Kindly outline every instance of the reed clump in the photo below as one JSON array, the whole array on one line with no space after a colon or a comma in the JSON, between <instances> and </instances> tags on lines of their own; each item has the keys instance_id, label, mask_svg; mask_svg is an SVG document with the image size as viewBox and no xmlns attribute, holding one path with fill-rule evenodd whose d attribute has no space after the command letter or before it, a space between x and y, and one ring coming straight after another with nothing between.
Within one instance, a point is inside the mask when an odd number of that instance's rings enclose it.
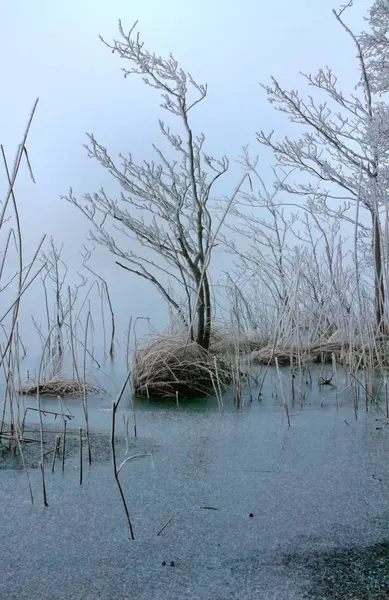
<instances>
[{"instance_id":1,"label":"reed clump","mask_svg":"<svg viewBox=\"0 0 389 600\"><path fill-rule=\"evenodd\" d=\"M249 331L237 333L230 330L227 326L223 327L219 325L212 333L210 346L212 353L223 356L230 356L235 354L238 346L239 350L239 354L245 355L264 348L271 343L271 339L265 332L255 331Z\"/></svg>"},{"instance_id":2,"label":"reed clump","mask_svg":"<svg viewBox=\"0 0 389 600\"><path fill-rule=\"evenodd\" d=\"M27 384L22 386L20 392L24 395L35 395L39 392L41 396L81 396L86 393L91 394L96 394L101 390L97 385L88 383L88 382L71 379L61 378L54 378L46 381L43 381L38 384Z\"/></svg>"},{"instance_id":3,"label":"reed clump","mask_svg":"<svg viewBox=\"0 0 389 600\"><path fill-rule=\"evenodd\" d=\"M300 346L284 344L276 345L268 345L258 350L251 353L250 358L252 364L275 364L277 358L279 366L290 366L291 362L300 364L317 363L331 363L333 354L335 356L337 363L347 366L353 365L357 365L361 368L368 366L389 366L389 341L376 342L374 345L369 344L333 341L324 341L308 344L301 344Z\"/></svg>"},{"instance_id":4,"label":"reed clump","mask_svg":"<svg viewBox=\"0 0 389 600\"><path fill-rule=\"evenodd\" d=\"M187 340L184 334L159 336L143 347L135 349L133 369L133 387L135 395L142 397L202 397L215 394L215 390L223 387L231 382L232 372L229 361L221 356L216 356L215 352L205 350L195 342Z\"/></svg>"}]
</instances>

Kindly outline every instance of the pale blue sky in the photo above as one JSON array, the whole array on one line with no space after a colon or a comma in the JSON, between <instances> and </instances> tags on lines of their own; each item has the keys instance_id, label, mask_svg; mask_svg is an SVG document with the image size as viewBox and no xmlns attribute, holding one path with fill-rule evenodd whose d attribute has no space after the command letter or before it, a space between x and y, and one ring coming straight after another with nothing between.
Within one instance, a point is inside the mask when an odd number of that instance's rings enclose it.
<instances>
[{"instance_id":1,"label":"pale blue sky","mask_svg":"<svg viewBox=\"0 0 389 600\"><path fill-rule=\"evenodd\" d=\"M272 74L287 86L301 89L300 71L313 71L326 64L332 66L349 91L356 80L355 51L350 40L340 28L331 13L335 0L279 0L275 2L256 0L192 0L185 2L177 0L111 0L107 2L96 0L14 0L7 3L3 0L0 12L0 38L3 46L0 58L1 93L0 98L0 142L13 155L35 97L39 95L40 100L28 147L37 182L35 186L23 175L17 188L23 221L30 228L25 243L30 250L43 231L65 245L65 255L73 267L78 266L78 252L87 235L88 226L74 209L58 198L72 186L76 195L96 191L103 185L112 193L117 189L107 174L85 156L85 132L92 132L112 153L132 151L137 158L149 158L151 142L158 141L158 118L162 116L156 91L144 87L135 77L124 79L120 71L122 64L98 39L98 33L110 41L116 35L118 17L127 28L137 19L141 34L150 50L163 55L172 52L183 68L190 71L199 82L208 82L210 95L196 115L196 123L208 138L209 149L215 154L227 154L233 161L243 144L250 142L256 150L255 131L276 129L279 137L293 131L285 120L270 107L258 82L266 82ZM119 270L120 286L117 301L133 315L146 314L154 317L158 327L162 323L155 311L155 296L145 282L133 280ZM354 0L354 8L348 11L347 20L350 25L358 28L371 2L367 0ZM115 284L116 278L109 253L100 253L98 267ZM266 153L263 158L264 169L268 167L269 157ZM124 289L126 300L120 300Z\"/></svg>"}]
</instances>

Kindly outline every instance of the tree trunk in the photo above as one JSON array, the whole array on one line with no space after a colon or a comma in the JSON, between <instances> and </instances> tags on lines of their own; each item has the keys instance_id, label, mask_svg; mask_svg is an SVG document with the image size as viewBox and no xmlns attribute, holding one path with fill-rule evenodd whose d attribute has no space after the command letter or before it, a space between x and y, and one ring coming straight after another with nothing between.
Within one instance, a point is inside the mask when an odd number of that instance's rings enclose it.
<instances>
[{"instance_id":1,"label":"tree trunk","mask_svg":"<svg viewBox=\"0 0 389 600\"><path fill-rule=\"evenodd\" d=\"M198 297L196 309L197 319L197 328L196 343L203 347L204 343L205 325L206 318L205 317L206 308L204 294L204 287L203 283L200 283L200 278L197 283L200 288L198 293Z\"/></svg>"},{"instance_id":2,"label":"tree trunk","mask_svg":"<svg viewBox=\"0 0 389 600\"><path fill-rule=\"evenodd\" d=\"M204 285L205 307L205 325L203 345L204 349L208 350L210 345L211 327L212 318L211 313L211 297L209 283L207 275L205 275L203 285Z\"/></svg>"},{"instance_id":3,"label":"tree trunk","mask_svg":"<svg viewBox=\"0 0 389 600\"><path fill-rule=\"evenodd\" d=\"M385 291L382 264L381 239L381 234L378 210L374 210L372 213L373 229L373 240L374 272L375 286L374 284L375 308L377 331L379 337L383 335L386 329L385 324Z\"/></svg>"},{"instance_id":4,"label":"tree trunk","mask_svg":"<svg viewBox=\"0 0 389 600\"><path fill-rule=\"evenodd\" d=\"M205 274L202 281L196 310L197 316L197 331L196 340L197 344L206 350L209 350L211 330L211 300L209 284L207 275Z\"/></svg>"}]
</instances>

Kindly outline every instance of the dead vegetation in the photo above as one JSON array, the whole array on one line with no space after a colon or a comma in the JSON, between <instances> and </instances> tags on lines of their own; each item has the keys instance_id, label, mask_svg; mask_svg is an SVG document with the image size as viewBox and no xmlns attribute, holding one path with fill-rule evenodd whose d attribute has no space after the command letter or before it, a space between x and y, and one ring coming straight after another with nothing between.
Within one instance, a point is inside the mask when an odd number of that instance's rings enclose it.
<instances>
[{"instance_id":1,"label":"dead vegetation","mask_svg":"<svg viewBox=\"0 0 389 600\"><path fill-rule=\"evenodd\" d=\"M53 378L53 379L41 382L40 384L27 384L22 386L21 390L21 394L26 395L35 395L38 393L43 396L58 396L62 397L67 396L81 396L86 393L91 394L96 394L101 390L97 385L82 381L78 381L73 379L59 378Z\"/></svg>"},{"instance_id":2,"label":"dead vegetation","mask_svg":"<svg viewBox=\"0 0 389 600\"><path fill-rule=\"evenodd\" d=\"M226 357L234 355L238 346L240 355L245 355L258 350L270 344L271 338L263 332L251 330L237 333L232 325L223 327L219 322L213 329L210 342L210 353Z\"/></svg>"},{"instance_id":3,"label":"dead vegetation","mask_svg":"<svg viewBox=\"0 0 389 600\"><path fill-rule=\"evenodd\" d=\"M156 397L191 397L213 395L231 381L231 369L227 361L213 355L202 348L195 342L187 341L183 334L174 336L170 335L160 336L150 343L140 348L136 349L133 367L133 382L134 392L137 396Z\"/></svg>"},{"instance_id":4,"label":"dead vegetation","mask_svg":"<svg viewBox=\"0 0 389 600\"><path fill-rule=\"evenodd\" d=\"M389 342L378 342L374 345L357 343L324 341L322 342L307 344L298 346L286 345L268 345L251 353L250 359L253 365L269 364L274 365L277 359L279 366L289 366L292 364L303 365L309 363L331 363L334 356L337 363L345 366L356 365L360 367L375 365L389 365Z\"/></svg>"}]
</instances>

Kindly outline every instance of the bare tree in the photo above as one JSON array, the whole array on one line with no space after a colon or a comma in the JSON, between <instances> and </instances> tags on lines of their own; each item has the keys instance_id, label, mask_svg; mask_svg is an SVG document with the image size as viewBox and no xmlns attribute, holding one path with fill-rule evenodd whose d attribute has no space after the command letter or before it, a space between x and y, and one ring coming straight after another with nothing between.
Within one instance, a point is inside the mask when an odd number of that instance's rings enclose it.
<instances>
[{"instance_id":1,"label":"bare tree","mask_svg":"<svg viewBox=\"0 0 389 600\"><path fill-rule=\"evenodd\" d=\"M207 350L209 346L212 318L209 267L214 241L211 192L217 180L225 174L229 166L228 158L214 159L203 150L205 137L202 133L195 135L190 122L190 112L207 96L207 86L196 83L190 74L183 71L171 54L167 60L146 50L144 44L134 32L136 23L127 34L119 21L121 39L105 45L129 63L123 70L125 77L132 74L140 75L146 84L162 93L162 109L180 120L182 133L174 133L163 121L159 121L160 133L170 146L170 153L152 145L157 159L136 163L131 154L121 155L117 163L93 135L89 135L88 155L98 161L120 184L124 190L118 199L111 198L102 190L98 193L84 195L84 201L78 200L71 191L66 199L78 207L93 225L91 236L93 240L109 249L117 258L116 262L120 267L149 281L178 314L190 332L190 337ZM127 241L123 242L109 233L112 226L124 234ZM177 300L170 291L169 280L174 282L180 295ZM134 240L140 243L144 251L134 251L131 246ZM177 153L178 158L173 161L172 152Z\"/></svg>"},{"instance_id":2,"label":"bare tree","mask_svg":"<svg viewBox=\"0 0 389 600\"><path fill-rule=\"evenodd\" d=\"M345 23L343 13L353 2L349 2L340 12L333 11L336 19L350 37L356 49L360 75L356 93L348 96L341 91L336 77L330 68L320 69L316 75L302 74L309 86L318 93L319 99L315 100L311 94L306 101L296 90L286 91L274 77L270 85L264 86L269 100L277 109L289 115L289 120L307 127L308 131L295 141L287 137L282 141L275 141L272 134L267 134L262 131L257 134L259 142L273 150L279 166L296 169L310 176L308 183L281 183L282 189L306 198L307 206L311 212L331 218L355 221L349 209L358 204L369 216L371 226L366 227L361 219L359 226L362 233L368 234L371 245L370 255L374 269L374 298L376 323L379 334L385 332L385 285L383 269L381 213L387 202L389 145L387 131L383 126L388 120L388 106L376 100L374 94L381 89L377 82L377 61L374 54L378 47L373 45L373 36L356 36ZM376 1L375 6L387 6L386 2ZM326 101L319 100L324 94Z\"/></svg>"}]
</instances>

